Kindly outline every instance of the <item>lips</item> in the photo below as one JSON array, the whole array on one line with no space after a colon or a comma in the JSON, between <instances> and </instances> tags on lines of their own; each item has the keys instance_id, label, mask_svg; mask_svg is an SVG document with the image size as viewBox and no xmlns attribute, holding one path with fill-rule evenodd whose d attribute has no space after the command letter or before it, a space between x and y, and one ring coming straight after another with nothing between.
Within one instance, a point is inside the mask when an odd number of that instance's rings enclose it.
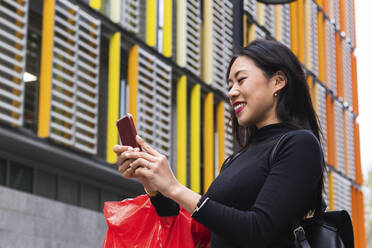
<instances>
[{"instance_id":1,"label":"lips","mask_svg":"<svg viewBox=\"0 0 372 248\"><path fill-rule=\"evenodd\" d=\"M246 103L244 102L236 102L235 104L234 102L234 107L235 113L236 115L243 110L246 105Z\"/></svg>"}]
</instances>

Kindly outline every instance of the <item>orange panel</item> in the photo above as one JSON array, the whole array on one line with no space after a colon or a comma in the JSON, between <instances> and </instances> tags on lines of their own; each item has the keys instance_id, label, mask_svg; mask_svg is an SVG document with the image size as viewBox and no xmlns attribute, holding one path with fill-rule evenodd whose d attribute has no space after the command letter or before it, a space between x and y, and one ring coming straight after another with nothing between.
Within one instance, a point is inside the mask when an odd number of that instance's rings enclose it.
<instances>
[{"instance_id":1,"label":"orange panel","mask_svg":"<svg viewBox=\"0 0 372 248\"><path fill-rule=\"evenodd\" d=\"M354 119L354 132L355 156L355 163L356 179L356 183L360 184L361 186L363 183L363 181L361 167L361 163L360 146L359 125Z\"/></svg>"},{"instance_id":2,"label":"orange panel","mask_svg":"<svg viewBox=\"0 0 372 248\"><path fill-rule=\"evenodd\" d=\"M354 43L353 46L355 49L356 45L356 32L355 17L355 0L353 0L353 34L350 35L353 35L354 39Z\"/></svg>"},{"instance_id":3,"label":"orange panel","mask_svg":"<svg viewBox=\"0 0 372 248\"><path fill-rule=\"evenodd\" d=\"M348 150L347 135L347 124L346 111L344 108L343 113L343 119L344 123L343 127L344 137L343 143L344 141L344 155L345 171L345 175L348 176L349 176L349 168L348 155L349 157Z\"/></svg>"},{"instance_id":4,"label":"orange panel","mask_svg":"<svg viewBox=\"0 0 372 248\"><path fill-rule=\"evenodd\" d=\"M356 188L352 186L351 189L352 208L352 218L354 237L354 243L355 247L359 247L359 239L360 241L359 234L360 233L358 230L359 225L358 220L359 222L358 213L358 205L357 196L357 192Z\"/></svg>"},{"instance_id":5,"label":"orange panel","mask_svg":"<svg viewBox=\"0 0 372 248\"><path fill-rule=\"evenodd\" d=\"M359 213L360 221L359 219L360 227L360 242L359 247L366 247L367 244L366 239L366 234L365 221L364 204L364 199L363 192L362 192L358 190L359 197L360 199L359 198L360 205L359 203L360 208Z\"/></svg>"},{"instance_id":6,"label":"orange panel","mask_svg":"<svg viewBox=\"0 0 372 248\"><path fill-rule=\"evenodd\" d=\"M323 16L321 12L318 12L317 17L318 38L318 55L319 75L319 80L324 83L325 81L325 70L326 62L324 54L324 43Z\"/></svg>"},{"instance_id":7,"label":"orange panel","mask_svg":"<svg viewBox=\"0 0 372 248\"><path fill-rule=\"evenodd\" d=\"M298 0L298 6L297 10L298 20L298 45L298 59L303 63L305 63L305 12L304 0Z\"/></svg>"},{"instance_id":8,"label":"orange panel","mask_svg":"<svg viewBox=\"0 0 372 248\"><path fill-rule=\"evenodd\" d=\"M328 94L326 96L326 103L327 123L327 134L328 154L328 164L329 164L334 167L335 166L334 155L334 129L335 131L334 124L334 108L333 106L334 104L331 98L331 96L332 95Z\"/></svg>"},{"instance_id":9,"label":"orange panel","mask_svg":"<svg viewBox=\"0 0 372 248\"><path fill-rule=\"evenodd\" d=\"M353 111L358 115L359 115L358 98L358 89L357 72L357 63L356 58L355 56L351 54L352 72L352 88L353 106Z\"/></svg>"},{"instance_id":10,"label":"orange panel","mask_svg":"<svg viewBox=\"0 0 372 248\"><path fill-rule=\"evenodd\" d=\"M340 30L342 31L346 31L345 27L346 27L345 21L347 17L346 14L347 14L345 10L346 10L345 7L345 0L339 0L339 10L340 26Z\"/></svg>"},{"instance_id":11,"label":"orange panel","mask_svg":"<svg viewBox=\"0 0 372 248\"><path fill-rule=\"evenodd\" d=\"M297 56L298 56L298 20L297 13L298 5L297 1L293 1L295 2L290 3L290 17L291 35L291 49L293 53Z\"/></svg>"}]
</instances>

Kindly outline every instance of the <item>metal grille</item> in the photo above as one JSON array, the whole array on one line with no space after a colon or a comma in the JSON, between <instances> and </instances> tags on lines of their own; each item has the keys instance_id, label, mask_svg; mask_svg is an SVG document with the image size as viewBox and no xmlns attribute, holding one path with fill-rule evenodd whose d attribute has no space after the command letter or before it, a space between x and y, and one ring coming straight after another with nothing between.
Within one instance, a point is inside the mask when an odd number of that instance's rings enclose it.
<instances>
[{"instance_id":1,"label":"metal grille","mask_svg":"<svg viewBox=\"0 0 372 248\"><path fill-rule=\"evenodd\" d=\"M327 63L329 75L328 76L328 80L330 84L330 88L333 92L334 94L337 92L336 87L337 83L336 74L336 58L335 37L335 27L333 22L328 22L327 32L328 42L328 47L327 52L328 56Z\"/></svg>"},{"instance_id":2,"label":"metal grille","mask_svg":"<svg viewBox=\"0 0 372 248\"><path fill-rule=\"evenodd\" d=\"M51 102L50 137L59 142L76 147L78 149L91 154L96 154L97 150L98 97L99 59L100 23L76 6L64 0L57 0L55 7L53 55Z\"/></svg>"},{"instance_id":3,"label":"metal grille","mask_svg":"<svg viewBox=\"0 0 372 248\"><path fill-rule=\"evenodd\" d=\"M171 148L171 84L171 67L165 64L155 57L139 47L138 84L138 103L137 107L138 119L138 132L146 141L160 152L170 158Z\"/></svg>"},{"instance_id":4,"label":"metal grille","mask_svg":"<svg viewBox=\"0 0 372 248\"><path fill-rule=\"evenodd\" d=\"M345 174L345 164L344 151L345 153L344 144L344 124L343 109L343 105L340 101L336 101L334 107L335 105L335 109L336 132L336 150L337 162L338 170Z\"/></svg>"},{"instance_id":5,"label":"metal grille","mask_svg":"<svg viewBox=\"0 0 372 248\"><path fill-rule=\"evenodd\" d=\"M312 1L310 1L310 19L311 17L310 24L310 29L311 37L308 37L312 40L310 41L311 45L311 69L314 74L318 77L318 72L319 74L318 67L318 38L317 11L317 4Z\"/></svg>"},{"instance_id":6,"label":"metal grille","mask_svg":"<svg viewBox=\"0 0 372 248\"><path fill-rule=\"evenodd\" d=\"M186 68L198 76L200 75L200 31L201 19L200 21L201 10L200 1L191 0L187 0L186 3Z\"/></svg>"},{"instance_id":7,"label":"metal grille","mask_svg":"<svg viewBox=\"0 0 372 248\"><path fill-rule=\"evenodd\" d=\"M100 22L86 13L80 10L79 12L78 29L77 75L76 108L76 114L75 147L89 153L96 154L97 150L98 116L98 91L99 69L100 26Z\"/></svg>"},{"instance_id":8,"label":"metal grille","mask_svg":"<svg viewBox=\"0 0 372 248\"><path fill-rule=\"evenodd\" d=\"M227 103L225 103L225 145L225 159L229 156L233 154L233 148L234 140L232 130L231 111L230 113L231 108L229 104Z\"/></svg>"},{"instance_id":9,"label":"metal grille","mask_svg":"<svg viewBox=\"0 0 372 248\"><path fill-rule=\"evenodd\" d=\"M290 48L291 44L291 40L290 21L290 9L289 4L285 4L280 6L281 10L281 39L280 41L288 47Z\"/></svg>"},{"instance_id":10,"label":"metal grille","mask_svg":"<svg viewBox=\"0 0 372 248\"><path fill-rule=\"evenodd\" d=\"M326 103L326 90L321 84L317 83L316 84L316 90L317 98L316 96L317 102L317 112L323 134L323 139L321 140L323 148L324 148L324 157L327 162L328 155L327 136L327 122Z\"/></svg>"},{"instance_id":11,"label":"metal grille","mask_svg":"<svg viewBox=\"0 0 372 248\"><path fill-rule=\"evenodd\" d=\"M233 43L233 4L227 0L221 1L213 1L213 9L212 13L213 17L212 23L213 49L213 60L212 64L213 68L213 85L222 92L226 92L227 86L225 80L225 72L232 55Z\"/></svg>"},{"instance_id":12,"label":"metal grille","mask_svg":"<svg viewBox=\"0 0 372 248\"><path fill-rule=\"evenodd\" d=\"M329 205L330 207L329 196L329 172L325 172L324 176L323 174L324 182L324 192L323 190L322 195L328 207Z\"/></svg>"},{"instance_id":13,"label":"metal grille","mask_svg":"<svg viewBox=\"0 0 372 248\"><path fill-rule=\"evenodd\" d=\"M256 20L257 20L257 13L256 15L257 9L257 4L255 0L244 0L243 6L244 10L245 11L250 14L253 19Z\"/></svg>"},{"instance_id":14,"label":"metal grille","mask_svg":"<svg viewBox=\"0 0 372 248\"><path fill-rule=\"evenodd\" d=\"M140 0L122 0L121 9L121 24L124 28L133 33L137 33L139 32L140 18Z\"/></svg>"},{"instance_id":15,"label":"metal grille","mask_svg":"<svg viewBox=\"0 0 372 248\"><path fill-rule=\"evenodd\" d=\"M27 39L28 1L2 0L4 1L0 1L0 120L4 121L10 124L21 126L23 123L24 87L25 87L23 77L25 70Z\"/></svg>"},{"instance_id":16,"label":"metal grille","mask_svg":"<svg viewBox=\"0 0 372 248\"><path fill-rule=\"evenodd\" d=\"M264 27L269 31L271 36L274 37L275 31L275 15L274 6L270 5L265 5L264 10L265 14L264 19L265 19L264 23Z\"/></svg>"},{"instance_id":17,"label":"metal grille","mask_svg":"<svg viewBox=\"0 0 372 248\"><path fill-rule=\"evenodd\" d=\"M344 77L344 83L345 95L345 99L348 105L348 106L352 107L353 106L352 91L352 79L351 60L351 48L348 42L344 39L343 41L343 45L344 57L343 55L344 63L344 71L343 69Z\"/></svg>"},{"instance_id":18,"label":"metal grille","mask_svg":"<svg viewBox=\"0 0 372 248\"><path fill-rule=\"evenodd\" d=\"M352 48L354 45L354 9L353 0L346 0L347 2L347 7L346 14L347 22L348 36L350 39Z\"/></svg>"},{"instance_id":19,"label":"metal grille","mask_svg":"<svg viewBox=\"0 0 372 248\"><path fill-rule=\"evenodd\" d=\"M339 30L340 28L340 24L339 7L339 0L331 0L332 8L332 14L331 19L332 17L335 21L336 30Z\"/></svg>"},{"instance_id":20,"label":"metal grille","mask_svg":"<svg viewBox=\"0 0 372 248\"><path fill-rule=\"evenodd\" d=\"M333 190L334 196L333 194L334 204L334 210L343 210L341 209L347 210L351 217L352 213L351 198L351 182L342 176L336 173L332 173L333 177Z\"/></svg>"},{"instance_id":21,"label":"metal grille","mask_svg":"<svg viewBox=\"0 0 372 248\"><path fill-rule=\"evenodd\" d=\"M353 114L347 110L346 115L346 132L347 138L346 136L347 143L347 147L348 171L348 175L351 179L355 180L355 160L354 141L354 127L353 123L354 121Z\"/></svg>"}]
</instances>

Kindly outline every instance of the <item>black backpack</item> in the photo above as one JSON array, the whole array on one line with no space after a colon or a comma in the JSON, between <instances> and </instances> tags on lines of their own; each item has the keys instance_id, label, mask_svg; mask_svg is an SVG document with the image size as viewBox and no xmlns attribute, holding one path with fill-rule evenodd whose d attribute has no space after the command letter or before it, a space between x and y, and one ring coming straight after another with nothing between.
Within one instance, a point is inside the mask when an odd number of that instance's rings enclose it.
<instances>
[{"instance_id":1,"label":"black backpack","mask_svg":"<svg viewBox=\"0 0 372 248\"><path fill-rule=\"evenodd\" d=\"M322 196L321 201L320 208L316 209L313 217L305 219L295 224L294 223L293 233L295 237L295 244L296 248L354 248L354 240L352 223L350 216L347 211L343 210L339 211L325 211L326 207L326 204ZM270 155L269 162L271 167L275 153L280 143L287 134L283 134L275 145Z\"/></svg>"}]
</instances>

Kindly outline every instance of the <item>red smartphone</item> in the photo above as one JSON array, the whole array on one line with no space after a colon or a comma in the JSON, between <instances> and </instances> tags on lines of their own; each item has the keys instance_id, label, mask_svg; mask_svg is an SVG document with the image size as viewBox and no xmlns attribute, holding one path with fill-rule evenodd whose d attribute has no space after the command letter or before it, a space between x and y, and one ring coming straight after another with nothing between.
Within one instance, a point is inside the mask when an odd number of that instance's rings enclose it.
<instances>
[{"instance_id":1,"label":"red smartphone","mask_svg":"<svg viewBox=\"0 0 372 248\"><path fill-rule=\"evenodd\" d=\"M140 146L137 144L136 139L137 132L136 129L133 119L132 114L128 113L116 122L121 142L122 145L126 146L130 146L134 148L137 147L141 150L142 150Z\"/></svg>"}]
</instances>

